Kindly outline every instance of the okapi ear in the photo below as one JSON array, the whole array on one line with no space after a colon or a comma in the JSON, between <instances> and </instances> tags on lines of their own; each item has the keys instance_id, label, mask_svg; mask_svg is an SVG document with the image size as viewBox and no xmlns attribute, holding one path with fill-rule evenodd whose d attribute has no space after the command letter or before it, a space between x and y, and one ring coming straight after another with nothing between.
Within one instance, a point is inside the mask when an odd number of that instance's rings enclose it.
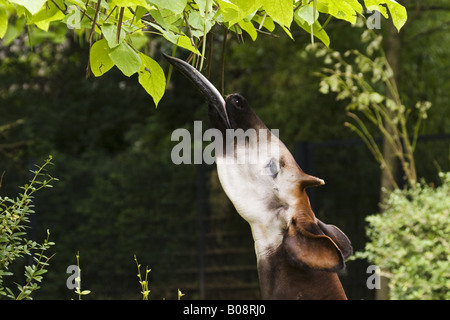
<instances>
[{"instance_id":1,"label":"okapi ear","mask_svg":"<svg viewBox=\"0 0 450 320\"><path fill-rule=\"evenodd\" d=\"M345 265L343 253L340 248L330 236L323 233L317 223L308 223L307 226L299 224L294 217L284 236L283 243L284 248L290 261L293 265L301 268L306 267L317 270L330 271L336 271L342 269Z\"/></svg>"}]
</instances>

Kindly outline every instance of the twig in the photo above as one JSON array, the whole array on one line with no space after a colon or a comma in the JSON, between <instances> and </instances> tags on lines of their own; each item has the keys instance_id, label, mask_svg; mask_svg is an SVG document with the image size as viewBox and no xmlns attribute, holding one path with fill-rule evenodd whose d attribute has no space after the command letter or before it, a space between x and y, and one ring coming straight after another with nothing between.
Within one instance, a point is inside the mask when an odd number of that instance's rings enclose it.
<instances>
[{"instance_id":1,"label":"twig","mask_svg":"<svg viewBox=\"0 0 450 320\"><path fill-rule=\"evenodd\" d=\"M205 57L204 58L206 46L206 38L205 40L207 33L207 24L208 20L207 19L208 15L208 11L210 0L206 0L205 12L204 27L204 31L202 49L202 53L199 70L201 71L202 70Z\"/></svg>"},{"instance_id":2,"label":"twig","mask_svg":"<svg viewBox=\"0 0 450 320\"><path fill-rule=\"evenodd\" d=\"M195 47L195 43L193 37L191 28L187 18L186 13L187 12L183 11L183 14L187 29L188 29L188 32L191 43L192 46Z\"/></svg>"},{"instance_id":3,"label":"twig","mask_svg":"<svg viewBox=\"0 0 450 320\"><path fill-rule=\"evenodd\" d=\"M210 77L211 67L212 63L212 59L213 43L213 34L211 31L209 34L209 42L208 59L207 76L208 80Z\"/></svg>"},{"instance_id":4,"label":"twig","mask_svg":"<svg viewBox=\"0 0 450 320\"><path fill-rule=\"evenodd\" d=\"M67 7L66 10L62 9L57 3L56 1L52 0L51 1L57 8L58 9L65 14L67 10Z\"/></svg>"},{"instance_id":5,"label":"twig","mask_svg":"<svg viewBox=\"0 0 450 320\"><path fill-rule=\"evenodd\" d=\"M224 94L224 90L225 66L225 55L226 45L228 33L228 28L225 27L224 30L224 37L222 47L221 69L221 92L222 96Z\"/></svg>"},{"instance_id":6,"label":"twig","mask_svg":"<svg viewBox=\"0 0 450 320\"><path fill-rule=\"evenodd\" d=\"M90 42L89 50L89 54L90 56L90 51L92 47L94 34L95 34L95 28L97 19L99 12L101 1L102 0L98 0L97 4L96 5L95 12L89 38L89 44ZM90 74L90 59L88 59L88 62L86 70L86 78L89 78Z\"/></svg>"},{"instance_id":7,"label":"twig","mask_svg":"<svg viewBox=\"0 0 450 320\"><path fill-rule=\"evenodd\" d=\"M118 25L117 28L116 43L119 44L121 28L122 27L122 23L124 12L125 7L121 7L119 15Z\"/></svg>"}]
</instances>

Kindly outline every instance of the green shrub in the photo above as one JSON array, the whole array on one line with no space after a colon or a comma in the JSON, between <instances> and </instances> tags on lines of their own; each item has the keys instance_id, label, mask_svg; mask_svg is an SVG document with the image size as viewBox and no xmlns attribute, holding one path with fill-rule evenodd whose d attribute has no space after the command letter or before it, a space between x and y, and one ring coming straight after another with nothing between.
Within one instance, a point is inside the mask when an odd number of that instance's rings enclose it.
<instances>
[{"instance_id":1,"label":"green shrub","mask_svg":"<svg viewBox=\"0 0 450 320\"><path fill-rule=\"evenodd\" d=\"M356 258L366 258L372 263L380 267L389 279L390 299L450 299L450 172L440 174L442 185L436 188L429 186L424 183L417 183L414 188L410 188L406 190L396 190L390 193L389 199L383 213L367 217L368 226L367 233L370 240L365 247L365 251L356 253Z\"/></svg>"},{"instance_id":2,"label":"green shrub","mask_svg":"<svg viewBox=\"0 0 450 320\"><path fill-rule=\"evenodd\" d=\"M39 283L42 282L43 276L47 271L48 262L52 258L44 254L54 243L49 241L49 230L43 244L27 239L28 235L26 231L29 227L29 218L30 214L34 214L33 203L34 194L44 188L52 187L51 182L57 179L45 173L45 167L51 163L51 157L48 158L42 166L37 166L37 169L31 171L33 176L29 183L22 187L23 192L14 199L6 197L0 197L0 297L5 296L8 298L17 300L26 299L31 299L32 292L40 288ZM19 262L18 258L33 256L34 264L24 266L25 281L23 285L16 283L17 289L16 294L11 288L4 286L4 277L13 276L11 269L13 264Z\"/></svg>"}]
</instances>

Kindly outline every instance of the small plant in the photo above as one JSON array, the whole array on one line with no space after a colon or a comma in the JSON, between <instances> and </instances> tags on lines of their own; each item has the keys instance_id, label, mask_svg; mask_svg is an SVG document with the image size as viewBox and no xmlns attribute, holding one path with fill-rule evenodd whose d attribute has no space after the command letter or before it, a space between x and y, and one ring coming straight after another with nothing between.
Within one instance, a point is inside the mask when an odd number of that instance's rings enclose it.
<instances>
[{"instance_id":1,"label":"small plant","mask_svg":"<svg viewBox=\"0 0 450 320\"><path fill-rule=\"evenodd\" d=\"M139 282L141 286L142 301L143 300L148 300L148 296L151 290L149 289L148 284L148 275L151 270L146 266L145 274L145 278L142 277L140 268L141 266L138 262L136 255L134 255L134 259L136 263L138 271L137 277L139 278Z\"/></svg>"},{"instance_id":2,"label":"small plant","mask_svg":"<svg viewBox=\"0 0 450 320\"><path fill-rule=\"evenodd\" d=\"M134 260L135 260L138 271L137 277L139 278L139 282L141 286L142 301L143 300L148 300L149 293L151 292L148 285L148 275L151 270L146 265L145 276L144 278L142 274L141 276L141 265L138 261L136 255L134 255ZM181 297L185 295L178 288L177 296L177 300L181 300Z\"/></svg>"},{"instance_id":3,"label":"small plant","mask_svg":"<svg viewBox=\"0 0 450 320\"><path fill-rule=\"evenodd\" d=\"M82 296L90 294L92 292L89 290L81 290L81 274L80 261L80 256L78 251L76 256L77 264L77 276L74 281L75 281L76 285L75 292L78 296L78 300L82 300Z\"/></svg>"},{"instance_id":4,"label":"small plant","mask_svg":"<svg viewBox=\"0 0 450 320\"><path fill-rule=\"evenodd\" d=\"M43 244L27 239L27 233L26 231L29 227L29 216L35 213L33 209L33 199L35 193L45 188L52 188L51 182L59 180L46 173L46 167L52 164L52 157L50 156L41 167L36 165L37 170L30 170L34 177L24 186L20 188L23 190L15 200L7 197L0 197L0 295L12 299L20 300L25 299L32 299L31 293L40 288L39 283L42 282L43 276L48 270L49 261L53 256L47 256L46 251L55 244L49 241L50 233L47 229L47 236ZM27 256L31 257L35 264L24 266L25 284L23 285L16 283L18 291L17 295L10 287L5 287L3 283L4 277L14 275L10 270L11 265L19 259Z\"/></svg>"}]
</instances>

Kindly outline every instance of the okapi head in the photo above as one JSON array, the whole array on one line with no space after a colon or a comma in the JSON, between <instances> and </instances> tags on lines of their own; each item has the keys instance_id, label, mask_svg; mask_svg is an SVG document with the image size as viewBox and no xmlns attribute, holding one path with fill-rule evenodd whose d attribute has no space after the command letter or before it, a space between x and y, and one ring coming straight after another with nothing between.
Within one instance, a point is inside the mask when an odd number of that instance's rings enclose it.
<instances>
[{"instance_id":1,"label":"okapi head","mask_svg":"<svg viewBox=\"0 0 450 320\"><path fill-rule=\"evenodd\" d=\"M216 161L218 174L222 187L238 212L250 225L255 243L261 289L263 298L278 299L318 299L322 298L341 299L346 297L338 278L335 272L344 268L346 258L352 254L352 248L346 235L335 226L326 224L317 219L312 211L306 189L324 184L323 180L307 174L300 168L287 148L266 126L251 108L245 98L238 94L231 94L224 99L217 89L197 70L185 62L176 58L165 56L170 63L192 81L208 100L212 126L220 131L224 137L231 137L223 147L216 146Z\"/></svg>"}]
</instances>

